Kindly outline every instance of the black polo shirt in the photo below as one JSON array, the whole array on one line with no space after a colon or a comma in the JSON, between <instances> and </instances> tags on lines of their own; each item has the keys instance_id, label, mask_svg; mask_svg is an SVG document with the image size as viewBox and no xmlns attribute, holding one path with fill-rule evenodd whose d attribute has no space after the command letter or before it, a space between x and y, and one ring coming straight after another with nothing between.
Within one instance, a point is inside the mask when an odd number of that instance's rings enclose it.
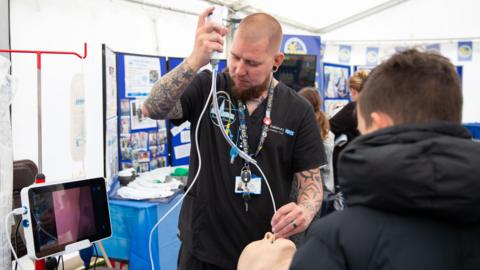
<instances>
[{"instance_id":1,"label":"black polo shirt","mask_svg":"<svg viewBox=\"0 0 480 270\"><path fill-rule=\"evenodd\" d=\"M262 238L266 232L271 231L270 222L274 212L266 181L262 181L262 195L252 195L247 212L241 194L235 194L235 176L239 176L245 162L238 156L232 165L230 161L230 147L218 129L210 100L210 105L200 122L199 137L199 145L202 161L202 167L197 181L189 194L185 197L180 216L180 237L185 248L187 248L200 260L229 269L235 269L239 255L248 243ZM277 209L287 204L294 173L320 167L326 163L325 153L315 115L311 105L282 83L275 86L271 117L272 122L262 149L256 159L266 176L274 196ZM172 120L177 125L187 120L191 122L191 136L192 146L190 155L189 186L197 172L199 161L196 153L194 133L211 87L211 72L203 71L196 76L181 98L183 119ZM224 72L217 77L218 101L224 125L230 120L234 142L240 142L239 133L238 105L230 90L232 83ZM262 122L265 115L267 100L265 99L252 114L246 116L250 154L257 149L262 128ZM254 166L250 165L253 175L261 175Z\"/></svg>"}]
</instances>

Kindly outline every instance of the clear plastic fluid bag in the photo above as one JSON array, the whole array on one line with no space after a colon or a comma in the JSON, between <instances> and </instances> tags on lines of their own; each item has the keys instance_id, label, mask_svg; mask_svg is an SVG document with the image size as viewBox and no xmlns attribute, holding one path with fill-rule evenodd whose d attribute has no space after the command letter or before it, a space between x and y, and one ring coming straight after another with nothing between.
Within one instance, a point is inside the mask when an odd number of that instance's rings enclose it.
<instances>
[{"instance_id":1,"label":"clear plastic fluid bag","mask_svg":"<svg viewBox=\"0 0 480 270\"><path fill-rule=\"evenodd\" d=\"M11 269L11 255L8 243L8 236L5 235L4 220L5 216L12 210L13 170L13 161L12 138L12 134L10 118L10 105L16 90L16 81L9 75L10 61L0 55L0 215L1 219L0 226L0 269ZM12 229L8 227L9 231Z\"/></svg>"}]
</instances>

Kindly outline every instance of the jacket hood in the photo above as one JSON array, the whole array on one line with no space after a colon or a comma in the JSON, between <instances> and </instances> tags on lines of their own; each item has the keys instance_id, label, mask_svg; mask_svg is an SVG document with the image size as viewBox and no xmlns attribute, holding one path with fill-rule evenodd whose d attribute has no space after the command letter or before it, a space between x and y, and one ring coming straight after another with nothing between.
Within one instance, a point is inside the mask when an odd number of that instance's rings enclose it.
<instances>
[{"instance_id":1,"label":"jacket hood","mask_svg":"<svg viewBox=\"0 0 480 270\"><path fill-rule=\"evenodd\" d=\"M338 166L339 182L348 206L362 205L382 210L404 214L433 217L456 224L463 225L476 223L480 222L480 143L472 141L469 131L460 125L451 123L429 123L427 124L412 124L400 125L384 129L359 137L347 146L340 156Z\"/></svg>"}]
</instances>

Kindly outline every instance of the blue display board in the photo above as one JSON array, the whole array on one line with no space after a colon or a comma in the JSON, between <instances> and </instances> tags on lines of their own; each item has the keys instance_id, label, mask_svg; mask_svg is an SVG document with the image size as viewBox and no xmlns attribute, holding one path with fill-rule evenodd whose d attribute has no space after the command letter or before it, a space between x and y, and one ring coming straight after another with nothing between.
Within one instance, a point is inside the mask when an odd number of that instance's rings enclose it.
<instances>
[{"instance_id":1,"label":"blue display board","mask_svg":"<svg viewBox=\"0 0 480 270\"><path fill-rule=\"evenodd\" d=\"M350 66L346 65L342 65L329 63L323 63L323 79L324 79L323 97L326 99L330 98L339 99L350 99L350 95L348 86L348 82L350 75Z\"/></svg>"},{"instance_id":2,"label":"blue display board","mask_svg":"<svg viewBox=\"0 0 480 270\"><path fill-rule=\"evenodd\" d=\"M188 134L189 138L190 127L179 127L170 122L170 130L169 135L170 147L169 151L171 154L171 165L174 166L189 165L189 156L184 155L185 151L190 143L190 140L186 138ZM169 57L167 63L168 67L168 71L172 70L182 62L184 58L173 57ZM223 59L219 61L218 70L222 71L226 68L227 64L226 60Z\"/></svg>"},{"instance_id":3,"label":"blue display board","mask_svg":"<svg viewBox=\"0 0 480 270\"><path fill-rule=\"evenodd\" d=\"M146 117L142 114L141 109L144 100L148 95L154 83L163 75L167 72L166 58L164 57L122 53L117 53L118 102L118 105L119 161L121 169L131 168L135 168L138 173L144 172L169 165L168 158L168 126L167 121L163 120L156 121Z\"/></svg>"},{"instance_id":4,"label":"blue display board","mask_svg":"<svg viewBox=\"0 0 480 270\"><path fill-rule=\"evenodd\" d=\"M323 108L328 117L332 117L335 113L348 103L350 102L350 94L348 86L348 80L350 76L350 66L346 65L335 64L329 63L322 63L323 69L323 87L320 94L324 97Z\"/></svg>"}]
</instances>

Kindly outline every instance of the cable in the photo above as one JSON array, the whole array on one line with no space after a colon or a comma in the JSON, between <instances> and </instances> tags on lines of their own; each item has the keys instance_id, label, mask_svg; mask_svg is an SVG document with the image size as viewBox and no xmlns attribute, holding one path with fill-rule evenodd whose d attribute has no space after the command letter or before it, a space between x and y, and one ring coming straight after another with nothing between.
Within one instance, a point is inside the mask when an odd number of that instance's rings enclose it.
<instances>
[{"instance_id":1,"label":"cable","mask_svg":"<svg viewBox=\"0 0 480 270\"><path fill-rule=\"evenodd\" d=\"M159 220L153 227L150 232L149 237L149 257L152 269L154 270L153 258L152 253L152 242L153 232L164 219L181 203L194 185L199 175L202 165L202 161L200 151L198 145L198 130L204 114L208 106L210 98L212 97L212 91L210 91L204 106L201 113L195 129L195 144L197 155L199 159L199 163L197 171L191 184L176 204L172 206Z\"/></svg>"},{"instance_id":2,"label":"cable","mask_svg":"<svg viewBox=\"0 0 480 270\"><path fill-rule=\"evenodd\" d=\"M98 256L98 252L95 242L93 245L95 252L94 268L94 270L96 269L96 267Z\"/></svg>"},{"instance_id":3,"label":"cable","mask_svg":"<svg viewBox=\"0 0 480 270\"><path fill-rule=\"evenodd\" d=\"M11 238L8 230L9 224L9 218L14 215L19 215L23 214L26 210L26 208L18 208L14 210L7 214L4 221L5 229L5 233L8 240L9 246L14 256L17 263L21 270L23 270L23 268L19 262L16 252L13 247L12 243L11 242Z\"/></svg>"},{"instance_id":4,"label":"cable","mask_svg":"<svg viewBox=\"0 0 480 270\"><path fill-rule=\"evenodd\" d=\"M227 134L220 115L218 104L216 87L216 83L218 68L218 60L214 59L211 59L212 71L212 76L211 89L200 115L195 130L195 145L199 162L198 168L194 178L188 189L182 196L157 222L150 231L149 238L149 256L152 270L154 269L152 250L152 244L153 232L166 217L182 202L196 182L202 167L202 161L200 151L198 145L198 130L204 114L209 104L209 101L213 94L213 100L212 100L218 125L224 138L228 142L231 147L235 147L238 151L240 157L241 157L246 161L255 165L265 180L272 202L274 214L276 211L276 206L274 197L268 181L264 173L261 169L256 160L240 149L237 146L230 138Z\"/></svg>"},{"instance_id":5,"label":"cable","mask_svg":"<svg viewBox=\"0 0 480 270\"><path fill-rule=\"evenodd\" d=\"M233 147L237 148L240 158L241 157L246 161L250 163L255 164L258 162L243 151L236 146L226 133L225 128L223 124L219 110L216 89L217 67L217 66L212 64L212 75L211 92L213 92L213 98L212 102L215 110L216 118L222 134L225 139L229 144L232 148Z\"/></svg>"},{"instance_id":6,"label":"cable","mask_svg":"<svg viewBox=\"0 0 480 270\"><path fill-rule=\"evenodd\" d=\"M276 211L276 206L274 197L268 181L265 175L257 163L257 161L236 146L227 134L220 115L217 98L216 87L217 67L212 65L213 72L212 75L212 88L211 92L213 92L213 99L212 103L213 103L218 124L222 134L231 147L237 148L240 157L241 157L246 161L253 164L259 171L261 173L269 191L270 196L272 201L274 214Z\"/></svg>"},{"instance_id":7,"label":"cable","mask_svg":"<svg viewBox=\"0 0 480 270\"><path fill-rule=\"evenodd\" d=\"M61 260L62 262L62 270L66 269L64 268L64 264L63 255L60 255L58 258L56 268L54 269L58 270L60 262Z\"/></svg>"},{"instance_id":8,"label":"cable","mask_svg":"<svg viewBox=\"0 0 480 270\"><path fill-rule=\"evenodd\" d=\"M19 229L22 219L22 217L21 217L18 222L16 226L14 238L15 246L15 252L18 252L17 237L17 236ZM17 270L18 264L17 260L16 262L15 260L15 270Z\"/></svg>"}]
</instances>

